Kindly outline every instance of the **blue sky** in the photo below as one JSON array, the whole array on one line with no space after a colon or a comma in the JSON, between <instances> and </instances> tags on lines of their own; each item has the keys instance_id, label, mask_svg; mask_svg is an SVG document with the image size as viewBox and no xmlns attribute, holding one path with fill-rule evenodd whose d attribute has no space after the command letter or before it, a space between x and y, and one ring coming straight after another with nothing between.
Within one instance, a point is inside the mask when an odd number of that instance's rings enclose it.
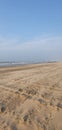
<instances>
[{"instance_id":1,"label":"blue sky","mask_svg":"<svg viewBox=\"0 0 62 130\"><path fill-rule=\"evenodd\" d=\"M23 61L33 61L50 60L62 60L62 0L9 0L0 0L0 61L4 60Z\"/></svg>"}]
</instances>

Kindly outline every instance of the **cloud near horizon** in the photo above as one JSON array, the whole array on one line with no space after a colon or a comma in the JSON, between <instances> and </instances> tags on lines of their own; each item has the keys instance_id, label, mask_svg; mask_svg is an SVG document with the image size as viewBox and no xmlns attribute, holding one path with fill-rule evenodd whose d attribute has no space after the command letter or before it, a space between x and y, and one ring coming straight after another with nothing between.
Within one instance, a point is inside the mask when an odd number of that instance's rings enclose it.
<instances>
[{"instance_id":1,"label":"cloud near horizon","mask_svg":"<svg viewBox=\"0 0 62 130\"><path fill-rule=\"evenodd\" d=\"M49 36L45 37L47 36L43 37L41 37L34 40L22 43L20 39L19 41L16 37L16 39L11 39L5 38L7 39L0 37L0 61L4 60L5 62L5 60L8 61L8 60L11 61L21 61L28 62L32 61L36 62L40 61L44 60L42 61L55 60L60 60L58 61L62 60L62 37L57 37Z\"/></svg>"}]
</instances>

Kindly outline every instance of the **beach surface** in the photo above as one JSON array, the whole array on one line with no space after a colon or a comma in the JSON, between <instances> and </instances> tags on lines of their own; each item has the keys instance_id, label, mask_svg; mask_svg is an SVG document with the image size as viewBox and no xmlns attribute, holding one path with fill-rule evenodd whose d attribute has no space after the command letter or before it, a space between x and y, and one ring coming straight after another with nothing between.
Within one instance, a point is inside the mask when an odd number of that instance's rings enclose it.
<instances>
[{"instance_id":1,"label":"beach surface","mask_svg":"<svg viewBox=\"0 0 62 130\"><path fill-rule=\"evenodd\" d=\"M20 66L6 67L0 67L0 130L62 130L62 63L56 62L57 63L52 63L34 64Z\"/></svg>"}]
</instances>

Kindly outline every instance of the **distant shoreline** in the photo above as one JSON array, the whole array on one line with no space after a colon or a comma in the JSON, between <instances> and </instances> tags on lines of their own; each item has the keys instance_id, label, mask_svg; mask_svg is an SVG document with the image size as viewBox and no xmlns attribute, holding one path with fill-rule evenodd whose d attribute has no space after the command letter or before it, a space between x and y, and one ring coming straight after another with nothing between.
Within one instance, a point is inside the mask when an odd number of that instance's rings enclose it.
<instances>
[{"instance_id":1,"label":"distant shoreline","mask_svg":"<svg viewBox=\"0 0 62 130\"><path fill-rule=\"evenodd\" d=\"M0 63L0 67L10 67L15 66L13 67L18 66L22 66L26 64L18 63Z\"/></svg>"},{"instance_id":2,"label":"distant shoreline","mask_svg":"<svg viewBox=\"0 0 62 130\"><path fill-rule=\"evenodd\" d=\"M28 62L30 63L26 62L28 63L18 62L0 62L0 68L8 67L12 67L23 66L28 65L39 64L43 64L52 63L56 63L58 61L47 61L45 62L30 62L32 63Z\"/></svg>"}]
</instances>

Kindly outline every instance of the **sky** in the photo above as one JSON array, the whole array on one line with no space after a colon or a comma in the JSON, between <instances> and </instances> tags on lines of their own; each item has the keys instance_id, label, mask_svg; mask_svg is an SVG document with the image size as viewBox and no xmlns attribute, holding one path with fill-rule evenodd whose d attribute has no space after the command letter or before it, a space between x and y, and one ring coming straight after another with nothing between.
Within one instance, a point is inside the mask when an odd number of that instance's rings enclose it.
<instances>
[{"instance_id":1,"label":"sky","mask_svg":"<svg viewBox=\"0 0 62 130\"><path fill-rule=\"evenodd\" d=\"M29 62L33 62L50 61L54 61L52 60L58 61L62 61L62 0L0 0L0 61L10 61Z\"/></svg>"}]
</instances>

